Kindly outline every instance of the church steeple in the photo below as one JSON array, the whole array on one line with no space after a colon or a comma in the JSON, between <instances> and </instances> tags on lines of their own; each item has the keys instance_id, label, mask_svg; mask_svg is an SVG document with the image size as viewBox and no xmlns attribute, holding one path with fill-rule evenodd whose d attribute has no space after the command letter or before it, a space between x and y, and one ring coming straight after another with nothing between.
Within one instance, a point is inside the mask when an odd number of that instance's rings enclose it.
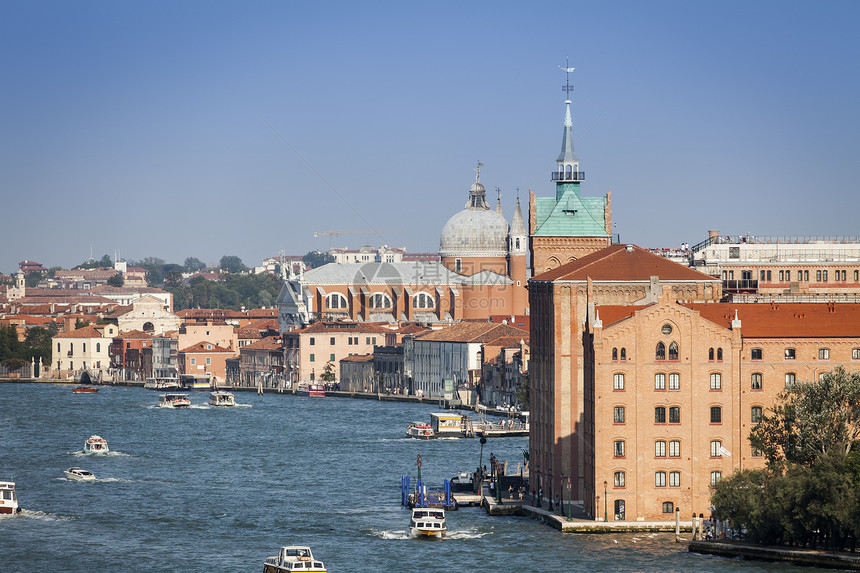
<instances>
[{"instance_id":1,"label":"church steeple","mask_svg":"<svg viewBox=\"0 0 860 573\"><path fill-rule=\"evenodd\" d=\"M562 191L561 187L570 183L574 183L574 191L578 193L579 183L585 180L585 173L579 169L579 159L575 152L572 131L571 99L569 94L574 90L569 81L569 75L575 68L567 67L561 68L566 74L567 79L566 84L562 89L566 92L564 124L563 136L560 154L557 158L557 171L552 173L552 180L557 183L557 195L560 196Z\"/></svg>"}]
</instances>

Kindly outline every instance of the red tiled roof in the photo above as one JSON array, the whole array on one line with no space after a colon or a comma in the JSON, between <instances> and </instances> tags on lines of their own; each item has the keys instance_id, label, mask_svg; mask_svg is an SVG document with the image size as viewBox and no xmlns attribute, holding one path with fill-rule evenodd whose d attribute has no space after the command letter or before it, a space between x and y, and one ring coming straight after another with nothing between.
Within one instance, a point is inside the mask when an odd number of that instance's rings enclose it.
<instances>
[{"instance_id":1,"label":"red tiled roof","mask_svg":"<svg viewBox=\"0 0 860 573\"><path fill-rule=\"evenodd\" d=\"M65 333L57 334L54 338L103 338L102 334L91 325L87 325L79 329Z\"/></svg>"},{"instance_id":2,"label":"red tiled roof","mask_svg":"<svg viewBox=\"0 0 860 573\"><path fill-rule=\"evenodd\" d=\"M341 322L318 321L305 328L292 332L302 334L323 334L328 333L332 334L341 333L383 334L392 332L377 323Z\"/></svg>"},{"instance_id":3,"label":"red tiled roof","mask_svg":"<svg viewBox=\"0 0 860 573\"><path fill-rule=\"evenodd\" d=\"M523 341L527 346L529 343L529 337L527 333L523 333L523 335L518 337L516 336L503 336L484 344L487 346L495 346L509 348L519 347Z\"/></svg>"},{"instance_id":4,"label":"red tiled roof","mask_svg":"<svg viewBox=\"0 0 860 573\"><path fill-rule=\"evenodd\" d=\"M352 362L363 363L372 362L373 358L374 358L373 354L366 354L364 355L354 355L345 357L340 359L340 362Z\"/></svg>"},{"instance_id":5,"label":"red tiled roof","mask_svg":"<svg viewBox=\"0 0 860 573\"><path fill-rule=\"evenodd\" d=\"M270 337L266 337L244 346L240 350L240 352L247 350L283 350L283 344L279 337L271 336Z\"/></svg>"},{"instance_id":6,"label":"red tiled roof","mask_svg":"<svg viewBox=\"0 0 860 573\"><path fill-rule=\"evenodd\" d=\"M145 332L138 330L132 330L130 331L121 333L115 337L116 339L141 340L141 339L146 340L153 338L153 336Z\"/></svg>"},{"instance_id":7,"label":"red tiled roof","mask_svg":"<svg viewBox=\"0 0 860 573\"><path fill-rule=\"evenodd\" d=\"M720 283L718 279L654 254L634 245L618 245L613 245L533 277L531 281L585 281L589 278L596 281L648 281L653 276L658 276L661 281L704 281Z\"/></svg>"},{"instance_id":8,"label":"red tiled roof","mask_svg":"<svg viewBox=\"0 0 860 573\"><path fill-rule=\"evenodd\" d=\"M463 322L423 334L415 337L416 340L427 341L460 342L480 342L484 343L506 336L522 338L525 334L521 329L507 325L484 322Z\"/></svg>"},{"instance_id":9,"label":"red tiled roof","mask_svg":"<svg viewBox=\"0 0 860 573\"><path fill-rule=\"evenodd\" d=\"M815 338L860 337L860 304L848 303L841 304L803 303L776 304L762 303L742 304L730 303L696 304L688 303L682 305L700 312L701 316L726 328L730 327L736 311L741 323L741 333L746 338L797 338L806 337Z\"/></svg>"},{"instance_id":10,"label":"red tiled roof","mask_svg":"<svg viewBox=\"0 0 860 573\"><path fill-rule=\"evenodd\" d=\"M502 323L505 321L511 326L517 327L528 332L530 329L530 315L490 315L490 322L497 323Z\"/></svg>"},{"instance_id":11,"label":"red tiled roof","mask_svg":"<svg viewBox=\"0 0 860 573\"><path fill-rule=\"evenodd\" d=\"M211 353L224 352L234 354L232 350L221 347L216 344L207 341L203 341L179 351L181 353L187 354L192 353ZM211 345L210 349L206 348Z\"/></svg>"}]
</instances>

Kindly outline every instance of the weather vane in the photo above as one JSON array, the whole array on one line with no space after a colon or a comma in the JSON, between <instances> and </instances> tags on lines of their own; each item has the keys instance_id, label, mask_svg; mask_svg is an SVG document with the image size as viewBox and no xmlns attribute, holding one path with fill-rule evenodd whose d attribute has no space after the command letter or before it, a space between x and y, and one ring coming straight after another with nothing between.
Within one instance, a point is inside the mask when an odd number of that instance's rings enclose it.
<instances>
[{"instance_id":1,"label":"weather vane","mask_svg":"<svg viewBox=\"0 0 860 573\"><path fill-rule=\"evenodd\" d=\"M558 68L566 72L566 85L562 86L562 90L566 92L567 96L567 99L570 99L570 93L575 89L570 85L569 78L569 74L573 72L575 68L569 66L569 58L566 58L566 67L563 68L559 65Z\"/></svg>"}]
</instances>

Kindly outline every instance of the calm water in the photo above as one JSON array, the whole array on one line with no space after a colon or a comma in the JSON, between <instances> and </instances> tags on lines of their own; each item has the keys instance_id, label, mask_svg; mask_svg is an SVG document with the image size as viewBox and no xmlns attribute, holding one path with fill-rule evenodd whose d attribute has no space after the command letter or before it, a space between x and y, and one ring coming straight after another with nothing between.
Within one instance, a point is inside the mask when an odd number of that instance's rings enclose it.
<instances>
[{"instance_id":1,"label":"calm water","mask_svg":"<svg viewBox=\"0 0 860 573\"><path fill-rule=\"evenodd\" d=\"M414 474L416 453L423 455L423 477L433 487L462 470L475 469L481 448L477 440L416 441L402 437L409 421L428 420L434 406L329 398L317 399L278 395L236 394L243 407L217 409L206 406L208 392L193 393L191 410L155 409L158 393L138 388L104 388L96 394L73 395L68 385L0 384L0 437L0 479L15 479L23 515L0 518L0 572L60 571L69 572L144 571L261 571L264 559L285 544L308 544L332 572L547 571L717 571L786 570L786 566L690 555L668 535L564 535L528 518L490 517L477 507L450 512L448 540L413 540L404 535L409 513L399 507L401 474ZM527 438L491 439L484 451L485 464L490 451L517 464ZM112 452L105 456L82 455L83 442L93 433L106 437ZM70 482L63 477L64 468L80 466L99 477L95 483Z\"/></svg>"}]
</instances>

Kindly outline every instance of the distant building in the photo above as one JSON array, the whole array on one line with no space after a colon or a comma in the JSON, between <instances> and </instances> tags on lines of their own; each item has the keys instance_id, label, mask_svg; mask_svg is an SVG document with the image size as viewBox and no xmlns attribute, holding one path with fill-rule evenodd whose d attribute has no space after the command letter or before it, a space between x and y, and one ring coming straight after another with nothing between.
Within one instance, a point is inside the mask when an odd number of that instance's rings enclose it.
<instances>
[{"instance_id":1,"label":"distant building","mask_svg":"<svg viewBox=\"0 0 860 573\"><path fill-rule=\"evenodd\" d=\"M197 375L210 374L215 382L224 382L226 378L226 360L235 356L236 352L232 350L207 341L203 341L178 350L178 362L180 374Z\"/></svg>"},{"instance_id":2,"label":"distant building","mask_svg":"<svg viewBox=\"0 0 860 573\"><path fill-rule=\"evenodd\" d=\"M54 362L58 376L62 378L72 377L84 371L88 371L91 377L101 374L109 373L111 364L110 347L118 331L116 326L111 324L96 326L89 325L79 329L58 334L52 338L52 343Z\"/></svg>"}]
</instances>

